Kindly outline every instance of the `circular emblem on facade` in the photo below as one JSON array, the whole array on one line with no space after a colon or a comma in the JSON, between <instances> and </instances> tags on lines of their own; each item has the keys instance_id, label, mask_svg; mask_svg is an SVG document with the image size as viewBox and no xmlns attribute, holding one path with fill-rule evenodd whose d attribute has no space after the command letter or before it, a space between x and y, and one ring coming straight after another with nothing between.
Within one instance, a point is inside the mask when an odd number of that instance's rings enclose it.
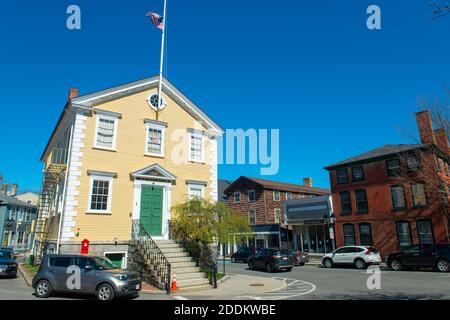
<instances>
[{"instance_id":1,"label":"circular emblem on facade","mask_svg":"<svg viewBox=\"0 0 450 320\"><path fill-rule=\"evenodd\" d=\"M158 107L158 99L159 95L157 93L153 93L155 94L151 94L148 98L147 101L150 107L157 111ZM167 104L164 98L161 98L160 110L164 109Z\"/></svg>"}]
</instances>

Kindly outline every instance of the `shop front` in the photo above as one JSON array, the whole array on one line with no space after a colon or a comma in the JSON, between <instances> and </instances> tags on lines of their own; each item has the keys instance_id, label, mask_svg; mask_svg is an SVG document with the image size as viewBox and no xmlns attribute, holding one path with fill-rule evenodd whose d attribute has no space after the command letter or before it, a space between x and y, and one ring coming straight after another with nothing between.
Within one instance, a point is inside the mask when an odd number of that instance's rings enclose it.
<instances>
[{"instance_id":1,"label":"shop front","mask_svg":"<svg viewBox=\"0 0 450 320\"><path fill-rule=\"evenodd\" d=\"M285 222L292 228L293 238L293 244L294 248L305 252L317 254L324 254L333 251L335 247L334 232L334 216L332 211L331 198L328 196L317 197L286 201L284 202Z\"/></svg>"}]
</instances>

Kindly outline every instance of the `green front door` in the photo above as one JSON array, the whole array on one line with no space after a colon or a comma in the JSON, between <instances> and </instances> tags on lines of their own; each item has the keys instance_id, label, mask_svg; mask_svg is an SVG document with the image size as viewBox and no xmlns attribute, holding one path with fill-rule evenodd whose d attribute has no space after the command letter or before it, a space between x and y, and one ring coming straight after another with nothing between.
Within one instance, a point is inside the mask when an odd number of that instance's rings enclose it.
<instances>
[{"instance_id":1,"label":"green front door","mask_svg":"<svg viewBox=\"0 0 450 320\"><path fill-rule=\"evenodd\" d=\"M141 197L140 218L140 222L147 232L152 236L162 236L162 227L163 195L163 187L146 186L142 186Z\"/></svg>"}]
</instances>

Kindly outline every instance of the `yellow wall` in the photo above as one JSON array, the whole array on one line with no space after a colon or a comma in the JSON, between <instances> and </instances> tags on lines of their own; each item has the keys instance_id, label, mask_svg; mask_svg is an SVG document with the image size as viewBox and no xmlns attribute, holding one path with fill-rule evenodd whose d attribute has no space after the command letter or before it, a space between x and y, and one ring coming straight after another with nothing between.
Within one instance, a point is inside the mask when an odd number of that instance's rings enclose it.
<instances>
[{"instance_id":1,"label":"yellow wall","mask_svg":"<svg viewBox=\"0 0 450 320\"><path fill-rule=\"evenodd\" d=\"M133 181L130 177L130 173L156 163L175 175L177 179L172 191L172 205L186 200L188 191L186 180L196 180L208 182L208 186L205 190L205 197L209 198L210 190L209 139L205 138L205 164L192 163L176 164L171 161L171 153L177 141L171 142L172 133L177 129L184 129L187 138L187 129L196 126L193 118L170 98L166 96L167 105L160 115L159 120L167 123L165 142L165 158L152 157L144 155L146 144L146 126L143 119L155 119L155 114L150 108L146 101L150 93L155 93L154 89L96 106L94 107L123 114L118 123L116 152L93 149L96 120L96 114L91 114L86 121L84 147L80 150L84 154L81 160L82 164L78 200L77 215L74 219L77 226L72 231L77 233L79 227L79 236L70 240L77 241L87 238L91 241L108 240L112 241L116 236L118 240L126 240L130 239L133 205ZM119 175L113 180L111 215L93 214L87 213L90 178L87 173L88 170L115 172ZM185 142L187 151L188 138Z\"/></svg>"}]
</instances>

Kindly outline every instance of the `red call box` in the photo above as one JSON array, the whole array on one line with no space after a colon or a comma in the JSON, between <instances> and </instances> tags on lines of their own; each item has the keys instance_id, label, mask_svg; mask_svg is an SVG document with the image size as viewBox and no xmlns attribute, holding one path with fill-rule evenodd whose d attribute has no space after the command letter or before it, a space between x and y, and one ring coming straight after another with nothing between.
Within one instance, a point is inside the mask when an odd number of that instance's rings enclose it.
<instances>
[{"instance_id":1,"label":"red call box","mask_svg":"<svg viewBox=\"0 0 450 320\"><path fill-rule=\"evenodd\" d=\"M81 248L81 252L79 253L86 255L89 253L89 242L90 244L89 240L85 239L82 242Z\"/></svg>"}]
</instances>

